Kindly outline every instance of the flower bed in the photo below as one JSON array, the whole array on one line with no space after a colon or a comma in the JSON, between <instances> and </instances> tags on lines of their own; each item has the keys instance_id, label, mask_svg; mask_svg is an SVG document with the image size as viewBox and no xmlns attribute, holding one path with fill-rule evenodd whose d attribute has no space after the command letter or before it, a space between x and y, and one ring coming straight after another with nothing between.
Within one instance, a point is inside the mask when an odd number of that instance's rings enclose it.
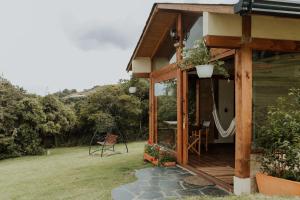
<instances>
[{"instance_id":1,"label":"flower bed","mask_svg":"<svg viewBox=\"0 0 300 200\"><path fill-rule=\"evenodd\" d=\"M159 146L157 145L152 144L148 142L149 143L145 145L144 154L144 160L148 161L154 164L154 165L158 165L159 153Z\"/></svg>"},{"instance_id":2,"label":"flower bed","mask_svg":"<svg viewBox=\"0 0 300 200\"><path fill-rule=\"evenodd\" d=\"M156 144L151 144L149 141L145 146L144 156L144 160L148 161L157 166L170 167L175 166L176 164L176 160L175 156L172 155L172 153Z\"/></svg>"}]
</instances>

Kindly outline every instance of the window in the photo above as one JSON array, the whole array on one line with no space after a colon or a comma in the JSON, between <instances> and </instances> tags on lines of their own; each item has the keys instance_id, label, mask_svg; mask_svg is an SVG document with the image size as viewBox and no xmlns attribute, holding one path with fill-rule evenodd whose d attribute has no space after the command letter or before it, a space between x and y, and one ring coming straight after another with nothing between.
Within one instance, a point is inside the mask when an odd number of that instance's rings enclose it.
<instances>
[{"instance_id":1,"label":"window","mask_svg":"<svg viewBox=\"0 0 300 200\"><path fill-rule=\"evenodd\" d=\"M276 100L280 97L284 97L288 95L289 89L294 88L300 88L300 53L282 53L274 52L258 51L254 51L253 54L253 130L254 146L255 144L255 136L257 132L258 127L263 123L266 118L267 111L267 107L276 105Z\"/></svg>"},{"instance_id":2,"label":"window","mask_svg":"<svg viewBox=\"0 0 300 200\"><path fill-rule=\"evenodd\" d=\"M177 93L176 95L177 89L177 83L176 79L169 80L155 84L155 95L157 98L157 143L167 148L172 150L176 150L177 127Z\"/></svg>"}]
</instances>

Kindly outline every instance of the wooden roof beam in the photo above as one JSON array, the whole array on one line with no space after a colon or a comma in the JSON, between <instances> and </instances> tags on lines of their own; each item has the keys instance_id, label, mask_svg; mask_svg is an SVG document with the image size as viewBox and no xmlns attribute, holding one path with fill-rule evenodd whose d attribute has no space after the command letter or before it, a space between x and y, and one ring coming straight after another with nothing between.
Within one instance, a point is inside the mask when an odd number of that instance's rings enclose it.
<instances>
[{"instance_id":1,"label":"wooden roof beam","mask_svg":"<svg viewBox=\"0 0 300 200\"><path fill-rule=\"evenodd\" d=\"M263 38L250 38L249 47L255 50L263 50L274 51L293 52L300 52L300 41L286 40L269 39ZM244 42L242 38L243 37L222 36L220 36L208 35L204 37L204 40L207 46L213 48L219 48L236 49L240 48Z\"/></svg>"},{"instance_id":2,"label":"wooden roof beam","mask_svg":"<svg viewBox=\"0 0 300 200\"><path fill-rule=\"evenodd\" d=\"M205 12L211 12L229 14L234 14L234 9L233 5L227 5L209 4L190 4L168 3L161 3L157 4L157 6L158 10L159 9L184 11L185 12L196 12L200 13Z\"/></svg>"}]
</instances>

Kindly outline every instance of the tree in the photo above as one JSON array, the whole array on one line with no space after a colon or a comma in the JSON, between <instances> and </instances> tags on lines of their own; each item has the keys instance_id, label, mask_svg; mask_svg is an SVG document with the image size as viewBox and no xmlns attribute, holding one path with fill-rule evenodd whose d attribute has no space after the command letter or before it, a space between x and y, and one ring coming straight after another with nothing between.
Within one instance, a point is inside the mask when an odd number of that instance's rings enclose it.
<instances>
[{"instance_id":1,"label":"tree","mask_svg":"<svg viewBox=\"0 0 300 200\"><path fill-rule=\"evenodd\" d=\"M42 98L41 97L41 102L46 118L46 122L43 127L42 131L44 135L61 135L66 133L70 131L74 126L76 122L76 116L74 111L68 106L63 104L58 98L53 95L48 95Z\"/></svg>"},{"instance_id":2,"label":"tree","mask_svg":"<svg viewBox=\"0 0 300 200\"><path fill-rule=\"evenodd\" d=\"M13 137L15 145L16 144L18 152L22 155L32 155L39 154L43 152L43 148L41 146L41 139L40 135L44 127L46 120L46 116L44 112L41 104L38 98L26 97L19 101L16 108L17 122L18 126L16 131Z\"/></svg>"},{"instance_id":3,"label":"tree","mask_svg":"<svg viewBox=\"0 0 300 200\"><path fill-rule=\"evenodd\" d=\"M0 135L8 136L12 136L11 135L17 125L16 107L17 107L18 102L24 98L25 96L25 91L21 88L14 86L8 81L0 77Z\"/></svg>"},{"instance_id":4,"label":"tree","mask_svg":"<svg viewBox=\"0 0 300 200\"><path fill-rule=\"evenodd\" d=\"M129 88L132 87L136 87L137 89L135 93L129 95L137 97L140 101L141 105L140 104L141 111L142 109L139 119L139 123L140 123L138 139L142 139L139 137L143 137L147 135L148 135L148 131L149 115L148 116L149 110L149 84L147 80L143 79L132 78L129 80L120 80L119 82L124 93L128 94L129 92Z\"/></svg>"},{"instance_id":5,"label":"tree","mask_svg":"<svg viewBox=\"0 0 300 200\"><path fill-rule=\"evenodd\" d=\"M141 112L140 103L139 99L137 97L126 94L120 84L116 85L110 85L104 86L100 88L94 93L88 96L85 100L80 107L80 119L81 125L85 130L85 132L89 132L91 134L96 131L101 132L114 131L118 131L129 134L133 134L131 130L135 130L138 126L139 116Z\"/></svg>"},{"instance_id":6,"label":"tree","mask_svg":"<svg viewBox=\"0 0 300 200\"><path fill-rule=\"evenodd\" d=\"M44 125L43 126L42 132L44 140L44 144L46 142L46 138L50 136L50 137L54 138L54 142L56 147L58 145L57 136L63 136L69 133L75 125L77 119L75 113L73 109L67 105L63 104L56 96L52 95L48 95L42 98L41 99L41 103L46 117L46 121Z\"/></svg>"}]
</instances>

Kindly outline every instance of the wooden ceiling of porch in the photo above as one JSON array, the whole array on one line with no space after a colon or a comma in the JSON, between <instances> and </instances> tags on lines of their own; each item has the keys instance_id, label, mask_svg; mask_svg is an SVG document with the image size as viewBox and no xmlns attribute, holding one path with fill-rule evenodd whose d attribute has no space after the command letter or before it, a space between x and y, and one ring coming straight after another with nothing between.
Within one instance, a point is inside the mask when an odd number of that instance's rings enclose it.
<instances>
[{"instance_id":1,"label":"wooden ceiling of porch","mask_svg":"<svg viewBox=\"0 0 300 200\"><path fill-rule=\"evenodd\" d=\"M131 64L132 60L138 57L148 57L152 58L156 56L159 57L165 57L170 59L175 52L174 43L170 37L169 33L171 28L175 27L175 23L179 13L181 13L183 18L183 30L189 31L190 29L197 19L197 18L201 16L204 11L212 12L227 13L233 13L233 5L212 5L190 4L177 4L159 3L154 5L145 26L142 34L127 67L127 71L131 70Z\"/></svg>"}]
</instances>

